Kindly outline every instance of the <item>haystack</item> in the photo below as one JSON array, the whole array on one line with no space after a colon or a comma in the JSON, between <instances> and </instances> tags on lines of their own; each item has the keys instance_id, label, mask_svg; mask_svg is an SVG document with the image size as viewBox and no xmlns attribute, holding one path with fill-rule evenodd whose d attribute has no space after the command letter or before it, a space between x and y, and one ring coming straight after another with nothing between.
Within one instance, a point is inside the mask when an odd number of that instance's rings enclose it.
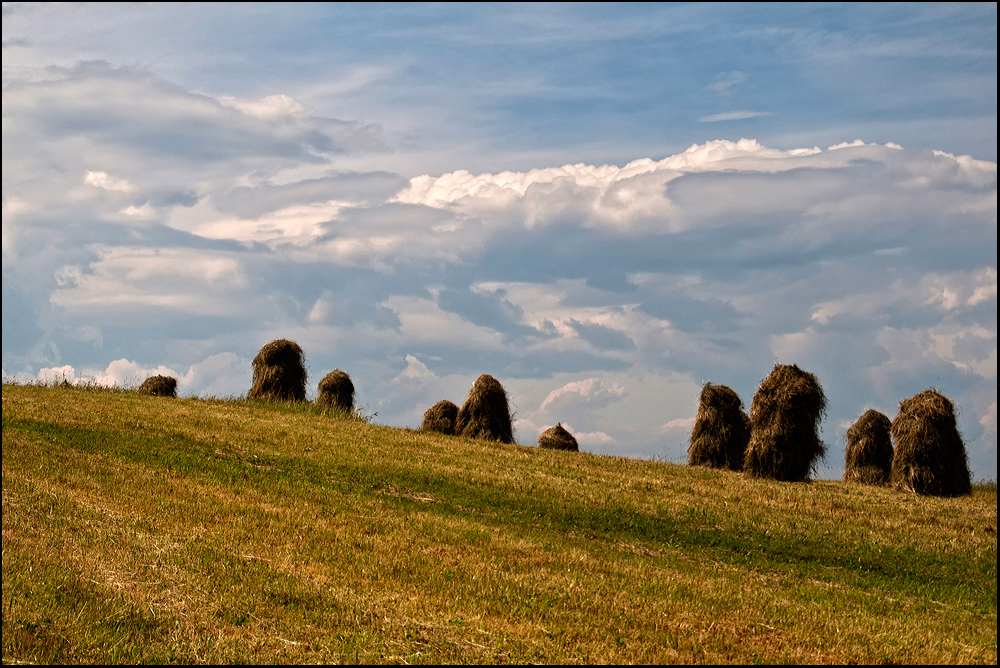
<instances>
[{"instance_id":1,"label":"haystack","mask_svg":"<svg viewBox=\"0 0 1000 668\"><path fill-rule=\"evenodd\" d=\"M705 383L700 394L698 410L691 436L689 451L689 465L728 469L736 471L742 470L745 452L750 436L749 418L742 409L742 402L738 394L728 386Z\"/></svg>"},{"instance_id":2,"label":"haystack","mask_svg":"<svg viewBox=\"0 0 1000 668\"><path fill-rule=\"evenodd\" d=\"M460 436L479 439L499 441L503 443L513 443L512 417L509 409L506 391L495 378L487 374L483 374L475 382L465 402L457 414L455 433Z\"/></svg>"},{"instance_id":3,"label":"haystack","mask_svg":"<svg viewBox=\"0 0 1000 668\"><path fill-rule=\"evenodd\" d=\"M826 399L818 380L813 374L803 371L795 365L775 365L770 375L761 382L751 406L751 433L744 460L744 471L753 477L770 478L783 481L802 481L808 478L818 461L825 453L825 447L818 437L818 424L826 409Z\"/></svg>"},{"instance_id":4,"label":"haystack","mask_svg":"<svg viewBox=\"0 0 1000 668\"><path fill-rule=\"evenodd\" d=\"M843 482L853 482L872 485L884 485L888 483L893 459L893 450L890 437L890 420L881 412L869 409L848 429L846 435L848 443L845 455L845 471L843 477Z\"/></svg>"},{"instance_id":5,"label":"haystack","mask_svg":"<svg viewBox=\"0 0 1000 668\"><path fill-rule=\"evenodd\" d=\"M438 432L447 435L454 435L459 409L457 405L450 401L446 400L442 400L437 403L426 411L423 416L421 427L422 431Z\"/></svg>"},{"instance_id":6,"label":"haystack","mask_svg":"<svg viewBox=\"0 0 1000 668\"><path fill-rule=\"evenodd\" d=\"M304 364L304 353L297 343L284 339L277 339L263 346L253 361L253 383L247 398L270 401L305 401L306 371Z\"/></svg>"},{"instance_id":7,"label":"haystack","mask_svg":"<svg viewBox=\"0 0 1000 668\"><path fill-rule=\"evenodd\" d=\"M349 412L353 410L354 404L355 388L348 374L342 370L336 369L327 374L318 385L318 395L316 401L317 405L337 408Z\"/></svg>"},{"instance_id":8,"label":"haystack","mask_svg":"<svg viewBox=\"0 0 1000 668\"><path fill-rule=\"evenodd\" d=\"M573 435L567 430L561 426L561 423L557 423L557 425L546 430L539 437L538 444L540 448L571 451L577 452L579 449L577 441Z\"/></svg>"},{"instance_id":9,"label":"haystack","mask_svg":"<svg viewBox=\"0 0 1000 668\"><path fill-rule=\"evenodd\" d=\"M139 388L139 392L147 395L158 396L176 397L177 378L160 375L155 375L145 379Z\"/></svg>"},{"instance_id":10,"label":"haystack","mask_svg":"<svg viewBox=\"0 0 1000 668\"><path fill-rule=\"evenodd\" d=\"M959 496L971 493L971 480L964 443L958 431L952 402L935 390L929 389L901 402L898 414L891 424L891 432L896 444L890 476L892 485L900 489L925 495L946 496Z\"/></svg>"}]
</instances>

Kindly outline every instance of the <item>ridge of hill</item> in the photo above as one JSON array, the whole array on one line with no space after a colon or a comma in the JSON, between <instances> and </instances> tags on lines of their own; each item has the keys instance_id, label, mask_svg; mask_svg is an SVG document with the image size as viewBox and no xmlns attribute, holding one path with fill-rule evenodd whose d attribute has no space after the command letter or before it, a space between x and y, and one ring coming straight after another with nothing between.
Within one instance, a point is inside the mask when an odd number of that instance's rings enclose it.
<instances>
[{"instance_id":1,"label":"ridge of hill","mask_svg":"<svg viewBox=\"0 0 1000 668\"><path fill-rule=\"evenodd\" d=\"M374 425L356 417L310 405L150 397L127 391L7 385L3 387L2 616L3 662L59 662L672 663L677 662L996 663L996 486L980 485L966 498L931 498L842 482L779 483L722 471L478 441Z\"/></svg>"}]
</instances>

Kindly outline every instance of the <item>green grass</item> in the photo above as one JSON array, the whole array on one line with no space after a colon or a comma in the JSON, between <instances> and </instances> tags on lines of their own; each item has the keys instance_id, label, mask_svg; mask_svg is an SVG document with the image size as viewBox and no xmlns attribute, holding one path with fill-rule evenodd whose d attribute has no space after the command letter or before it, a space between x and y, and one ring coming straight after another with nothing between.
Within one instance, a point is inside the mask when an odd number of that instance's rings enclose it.
<instances>
[{"instance_id":1,"label":"green grass","mask_svg":"<svg viewBox=\"0 0 1000 668\"><path fill-rule=\"evenodd\" d=\"M996 663L996 485L978 485L971 497L939 500L840 482L780 483L667 464L481 442L371 425L365 420L301 405L146 397L133 392L3 385L3 662L506 662L671 663L677 662Z\"/></svg>"}]
</instances>

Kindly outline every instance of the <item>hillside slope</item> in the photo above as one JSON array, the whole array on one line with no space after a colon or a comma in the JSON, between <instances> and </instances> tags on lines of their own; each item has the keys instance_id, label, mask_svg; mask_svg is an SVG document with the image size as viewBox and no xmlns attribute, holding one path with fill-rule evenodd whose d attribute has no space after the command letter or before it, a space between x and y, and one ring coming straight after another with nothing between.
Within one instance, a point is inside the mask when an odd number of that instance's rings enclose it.
<instances>
[{"instance_id":1,"label":"hillside slope","mask_svg":"<svg viewBox=\"0 0 1000 668\"><path fill-rule=\"evenodd\" d=\"M836 482L785 484L675 465L480 442L378 426L311 407L148 397L130 392L3 385L3 662L591 662L997 662L996 488L977 487L972 497L943 500Z\"/></svg>"}]
</instances>

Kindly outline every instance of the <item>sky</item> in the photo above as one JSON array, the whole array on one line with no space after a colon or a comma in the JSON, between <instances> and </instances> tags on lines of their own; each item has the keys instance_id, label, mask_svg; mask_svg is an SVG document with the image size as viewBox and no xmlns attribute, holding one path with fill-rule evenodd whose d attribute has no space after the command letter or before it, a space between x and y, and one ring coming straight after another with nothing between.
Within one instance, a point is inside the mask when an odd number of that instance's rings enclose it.
<instances>
[{"instance_id":1,"label":"sky","mask_svg":"<svg viewBox=\"0 0 1000 668\"><path fill-rule=\"evenodd\" d=\"M360 409L376 423L417 428L424 411L442 398L460 404L480 373L495 375L510 394L517 442L533 446L542 430L561 421L588 452L683 463L703 383L729 384L749 409L755 390L776 364L795 364L819 377L829 405L819 433L828 450L815 475L841 477L847 428L869 407L894 417L900 401L932 386L955 401L974 479L997 479L997 4L671 4L667 5L3 4L3 373L6 378L135 385L154 373L177 376L180 396L241 396L251 387L251 359L268 340L288 337L304 348L311 397L324 374L337 367L351 374Z\"/></svg>"}]
</instances>

